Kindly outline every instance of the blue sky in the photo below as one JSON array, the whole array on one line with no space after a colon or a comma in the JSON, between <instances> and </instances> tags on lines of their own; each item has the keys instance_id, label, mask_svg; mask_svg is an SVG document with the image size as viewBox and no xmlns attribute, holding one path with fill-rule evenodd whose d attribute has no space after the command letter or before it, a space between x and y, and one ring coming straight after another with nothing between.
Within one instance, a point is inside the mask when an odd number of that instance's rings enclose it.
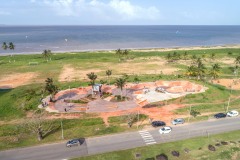
<instances>
[{"instance_id":1,"label":"blue sky","mask_svg":"<svg viewBox=\"0 0 240 160\"><path fill-rule=\"evenodd\" d=\"M0 0L0 24L13 25L240 25L240 8L239 10L240 0Z\"/></svg>"}]
</instances>

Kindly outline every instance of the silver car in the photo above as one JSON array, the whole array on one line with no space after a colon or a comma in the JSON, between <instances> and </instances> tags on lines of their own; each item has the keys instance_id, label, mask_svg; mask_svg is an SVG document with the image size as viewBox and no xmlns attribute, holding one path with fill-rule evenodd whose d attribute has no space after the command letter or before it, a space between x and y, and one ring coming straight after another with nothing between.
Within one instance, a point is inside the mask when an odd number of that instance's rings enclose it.
<instances>
[{"instance_id":1,"label":"silver car","mask_svg":"<svg viewBox=\"0 0 240 160\"><path fill-rule=\"evenodd\" d=\"M73 139L71 140L66 143L66 147L69 147L81 145L80 139Z\"/></svg>"},{"instance_id":2,"label":"silver car","mask_svg":"<svg viewBox=\"0 0 240 160\"><path fill-rule=\"evenodd\" d=\"M174 119L172 122L173 125L182 124L185 122L184 119L180 118L176 118L178 119Z\"/></svg>"}]
</instances>

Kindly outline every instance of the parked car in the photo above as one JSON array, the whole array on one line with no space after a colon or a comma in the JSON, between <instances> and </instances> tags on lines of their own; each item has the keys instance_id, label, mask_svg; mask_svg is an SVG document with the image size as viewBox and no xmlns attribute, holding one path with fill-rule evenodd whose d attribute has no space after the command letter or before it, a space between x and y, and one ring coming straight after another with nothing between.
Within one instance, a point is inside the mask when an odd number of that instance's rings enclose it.
<instances>
[{"instance_id":1,"label":"parked car","mask_svg":"<svg viewBox=\"0 0 240 160\"><path fill-rule=\"evenodd\" d=\"M162 134L170 133L172 130L172 128L168 126L164 127L160 129L159 128L159 133Z\"/></svg>"},{"instance_id":2,"label":"parked car","mask_svg":"<svg viewBox=\"0 0 240 160\"><path fill-rule=\"evenodd\" d=\"M229 117L239 116L237 115L239 115L238 111L234 110L230 111L227 113L228 118Z\"/></svg>"},{"instance_id":3,"label":"parked car","mask_svg":"<svg viewBox=\"0 0 240 160\"><path fill-rule=\"evenodd\" d=\"M66 144L66 147L69 147L81 145L80 140L81 139L71 139L73 140L69 140Z\"/></svg>"},{"instance_id":4,"label":"parked car","mask_svg":"<svg viewBox=\"0 0 240 160\"><path fill-rule=\"evenodd\" d=\"M161 121L153 121L152 124L153 127L158 127L165 126L167 124L165 122Z\"/></svg>"},{"instance_id":5,"label":"parked car","mask_svg":"<svg viewBox=\"0 0 240 160\"><path fill-rule=\"evenodd\" d=\"M184 119L180 118L176 118L178 119L175 119L171 122L173 125L182 124L185 122Z\"/></svg>"},{"instance_id":6,"label":"parked car","mask_svg":"<svg viewBox=\"0 0 240 160\"><path fill-rule=\"evenodd\" d=\"M213 116L218 119L221 118L225 118L226 116L226 114L224 113L218 113Z\"/></svg>"}]
</instances>

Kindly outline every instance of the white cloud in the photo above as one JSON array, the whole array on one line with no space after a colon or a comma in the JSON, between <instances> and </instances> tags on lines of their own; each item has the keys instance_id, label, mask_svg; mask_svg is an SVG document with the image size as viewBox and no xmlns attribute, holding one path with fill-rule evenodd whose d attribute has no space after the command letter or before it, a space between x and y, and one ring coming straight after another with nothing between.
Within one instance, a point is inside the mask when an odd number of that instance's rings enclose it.
<instances>
[{"instance_id":1,"label":"white cloud","mask_svg":"<svg viewBox=\"0 0 240 160\"><path fill-rule=\"evenodd\" d=\"M36 3L40 3L45 5L49 7L53 10L54 10L57 15L64 16L76 16L80 17L87 16L91 16L101 18L111 19L116 20L116 19L123 20L132 20L137 19L152 20L159 19L160 17L160 12L157 8L153 6L149 7L143 7L133 4L128 0L111 0L107 2L103 2L99 0L93 0L89 1L81 0L42 0L41 2L33 0L30 0Z\"/></svg>"}]
</instances>

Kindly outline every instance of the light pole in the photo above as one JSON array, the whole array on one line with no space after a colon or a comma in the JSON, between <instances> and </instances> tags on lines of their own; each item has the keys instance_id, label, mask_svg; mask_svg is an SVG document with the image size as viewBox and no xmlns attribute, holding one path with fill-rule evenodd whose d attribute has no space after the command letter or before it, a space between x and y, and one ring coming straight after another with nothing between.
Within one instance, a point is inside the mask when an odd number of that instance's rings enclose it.
<instances>
[{"instance_id":1,"label":"light pole","mask_svg":"<svg viewBox=\"0 0 240 160\"><path fill-rule=\"evenodd\" d=\"M70 76L68 76L68 86L69 92L68 90L69 94L69 98L68 107L70 109L71 95L70 82Z\"/></svg>"},{"instance_id":2,"label":"light pole","mask_svg":"<svg viewBox=\"0 0 240 160\"><path fill-rule=\"evenodd\" d=\"M61 119L61 127L62 135L62 139L64 139L63 128L63 124Z\"/></svg>"},{"instance_id":3,"label":"light pole","mask_svg":"<svg viewBox=\"0 0 240 160\"><path fill-rule=\"evenodd\" d=\"M230 95L228 100L228 104L227 107L226 112L228 112L228 110L230 103L230 96L232 95Z\"/></svg>"},{"instance_id":4,"label":"light pole","mask_svg":"<svg viewBox=\"0 0 240 160\"><path fill-rule=\"evenodd\" d=\"M190 107L188 120L188 124L190 119L191 113L191 105Z\"/></svg>"},{"instance_id":5,"label":"light pole","mask_svg":"<svg viewBox=\"0 0 240 160\"><path fill-rule=\"evenodd\" d=\"M137 130L139 126L139 110L138 113L138 117L137 126Z\"/></svg>"}]
</instances>

